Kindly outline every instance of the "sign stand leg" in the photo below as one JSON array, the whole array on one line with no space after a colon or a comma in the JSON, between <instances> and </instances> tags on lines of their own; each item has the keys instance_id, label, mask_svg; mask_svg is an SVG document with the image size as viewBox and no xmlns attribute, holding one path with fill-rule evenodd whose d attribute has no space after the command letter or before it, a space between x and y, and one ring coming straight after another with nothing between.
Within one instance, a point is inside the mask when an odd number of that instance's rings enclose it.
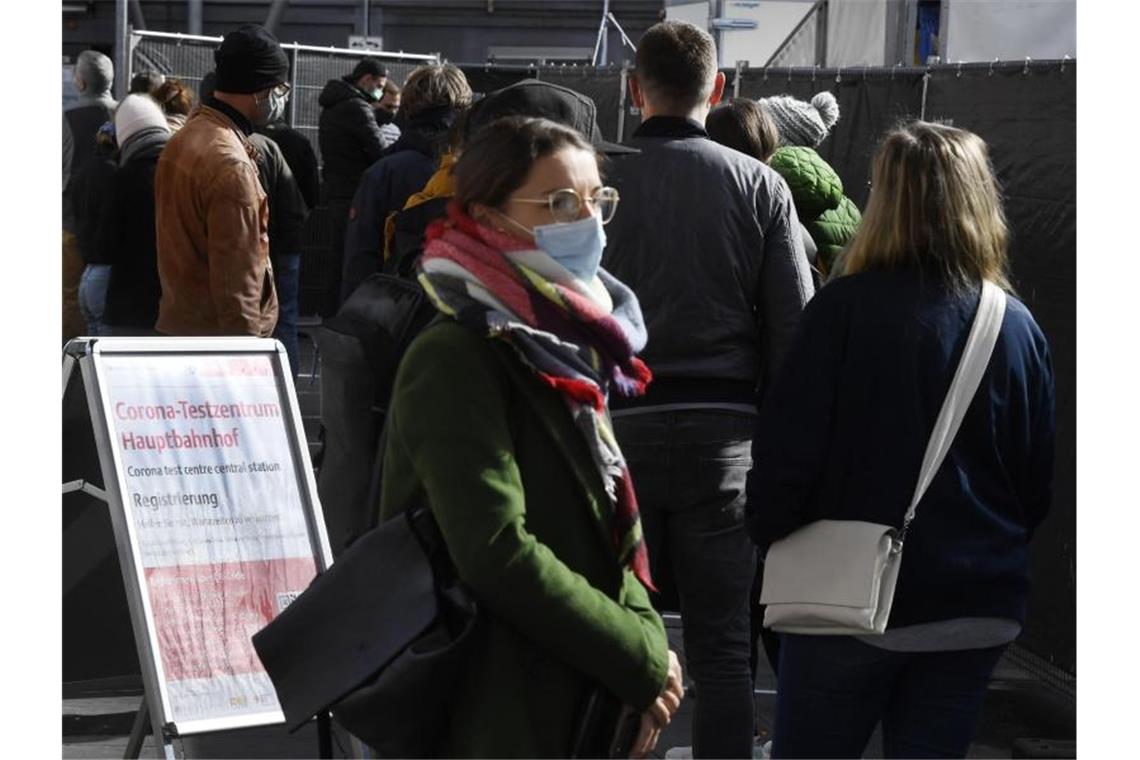
<instances>
[{"instance_id":1,"label":"sign stand leg","mask_svg":"<svg viewBox=\"0 0 1140 760\"><path fill-rule=\"evenodd\" d=\"M332 748L330 715L327 710L317 715L318 741L318 757L325 759L333 759Z\"/></svg>"},{"instance_id":2,"label":"sign stand leg","mask_svg":"<svg viewBox=\"0 0 1140 760\"><path fill-rule=\"evenodd\" d=\"M137 760L140 756L143 743L149 721L149 712L146 697L144 696L135 717L129 740L124 755L124 760Z\"/></svg>"}]
</instances>

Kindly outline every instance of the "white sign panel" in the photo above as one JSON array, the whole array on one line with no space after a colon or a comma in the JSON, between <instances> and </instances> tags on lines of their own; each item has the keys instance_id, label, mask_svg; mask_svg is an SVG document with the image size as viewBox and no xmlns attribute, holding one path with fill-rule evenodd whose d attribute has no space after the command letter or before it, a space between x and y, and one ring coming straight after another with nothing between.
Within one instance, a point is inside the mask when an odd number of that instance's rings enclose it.
<instances>
[{"instance_id":1,"label":"white sign panel","mask_svg":"<svg viewBox=\"0 0 1140 760\"><path fill-rule=\"evenodd\" d=\"M249 639L307 587L317 571L318 548L324 539L314 540L302 488L308 479L299 464L289 430L293 410L278 381L273 353L194 354L190 353L136 354L105 352L95 355L101 396L157 671L168 716L184 734L193 722L253 725L282 719L275 693Z\"/></svg>"},{"instance_id":2,"label":"white sign panel","mask_svg":"<svg viewBox=\"0 0 1140 760\"><path fill-rule=\"evenodd\" d=\"M350 35L348 39L348 48L353 49L363 49L381 51L383 50L383 40L382 36L374 36Z\"/></svg>"}]
</instances>

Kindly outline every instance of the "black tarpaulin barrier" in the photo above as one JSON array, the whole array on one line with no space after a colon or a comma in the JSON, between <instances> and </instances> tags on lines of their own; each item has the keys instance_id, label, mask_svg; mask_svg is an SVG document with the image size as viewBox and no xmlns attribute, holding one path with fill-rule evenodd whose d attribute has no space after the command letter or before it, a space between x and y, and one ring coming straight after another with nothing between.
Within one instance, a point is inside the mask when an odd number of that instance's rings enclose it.
<instances>
[{"instance_id":1,"label":"black tarpaulin barrier","mask_svg":"<svg viewBox=\"0 0 1140 760\"><path fill-rule=\"evenodd\" d=\"M918 118L921 112L923 69L899 67L895 69L806 69L800 68L746 69L740 72L739 96L756 99L780 95L788 95L807 102L818 92L829 91L835 96L839 106L839 120L817 149L820 155L833 166L843 182L844 191L861 210L865 205L869 191L871 161L882 134L901 121ZM728 85L726 95L733 91Z\"/></svg>"},{"instance_id":2,"label":"black tarpaulin barrier","mask_svg":"<svg viewBox=\"0 0 1140 760\"><path fill-rule=\"evenodd\" d=\"M1022 64L943 66L932 69L927 89L925 117L975 132L987 142L993 164L1004 191L1006 212L1012 233L1010 257L1015 290L1037 319L1051 346L1056 383L1057 435L1054 493L1051 513L1033 539L1029 617L1021 644L1068 673L1076 673L1076 61Z\"/></svg>"}]
</instances>

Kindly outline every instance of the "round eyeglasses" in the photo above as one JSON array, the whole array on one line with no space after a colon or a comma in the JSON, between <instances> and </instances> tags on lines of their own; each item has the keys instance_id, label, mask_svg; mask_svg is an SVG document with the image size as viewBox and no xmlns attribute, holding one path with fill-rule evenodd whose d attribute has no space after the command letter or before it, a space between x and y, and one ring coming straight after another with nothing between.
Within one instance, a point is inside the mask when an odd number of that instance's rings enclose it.
<instances>
[{"instance_id":1,"label":"round eyeglasses","mask_svg":"<svg viewBox=\"0 0 1140 760\"><path fill-rule=\"evenodd\" d=\"M615 214L620 198L617 190L612 187L601 187L589 198L584 200L574 189L568 188L554 191L544 198L522 198L514 197L509 200L526 203L547 205L556 221L566 223L576 221L580 216L583 203L589 203L600 217L603 224L609 223Z\"/></svg>"}]
</instances>

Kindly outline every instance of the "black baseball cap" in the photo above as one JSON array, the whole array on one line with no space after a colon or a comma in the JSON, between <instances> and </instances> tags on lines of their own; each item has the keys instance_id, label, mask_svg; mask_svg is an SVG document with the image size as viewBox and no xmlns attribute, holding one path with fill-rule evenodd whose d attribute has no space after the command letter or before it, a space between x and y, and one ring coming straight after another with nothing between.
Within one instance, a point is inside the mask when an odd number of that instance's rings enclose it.
<instances>
[{"instance_id":1,"label":"black baseball cap","mask_svg":"<svg viewBox=\"0 0 1140 760\"><path fill-rule=\"evenodd\" d=\"M534 79L525 79L509 86L489 93L472 106L468 119L466 135L468 139L484 126L498 119L510 116L521 116L545 118L572 128L582 135L600 152L611 155L638 153L635 149L604 140L596 121L596 106L591 98L566 87Z\"/></svg>"},{"instance_id":2,"label":"black baseball cap","mask_svg":"<svg viewBox=\"0 0 1140 760\"><path fill-rule=\"evenodd\" d=\"M366 57L359 61L349 76L350 81L354 81L366 75L370 75L374 77L383 77L387 78L388 74L386 67L377 59L370 57Z\"/></svg>"}]
</instances>

